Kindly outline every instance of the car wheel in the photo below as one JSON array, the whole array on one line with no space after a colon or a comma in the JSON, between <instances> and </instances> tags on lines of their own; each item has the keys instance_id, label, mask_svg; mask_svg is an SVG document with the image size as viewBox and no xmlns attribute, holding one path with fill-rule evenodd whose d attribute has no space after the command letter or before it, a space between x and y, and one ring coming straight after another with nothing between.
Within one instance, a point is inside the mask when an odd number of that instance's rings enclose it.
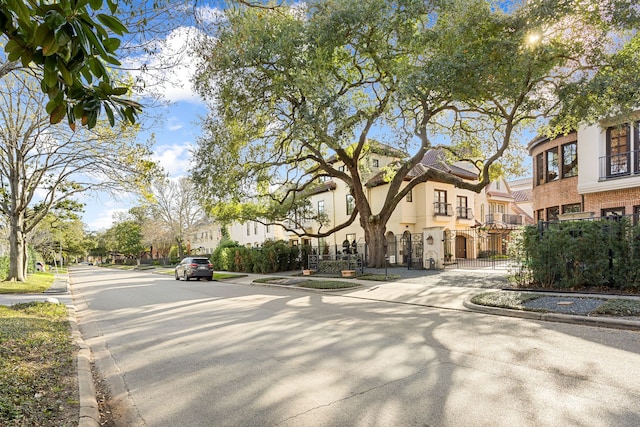
<instances>
[{"instance_id":1,"label":"car wheel","mask_svg":"<svg viewBox=\"0 0 640 427\"><path fill-rule=\"evenodd\" d=\"M190 279L187 273L188 272L184 272L183 276L185 281L189 281Z\"/></svg>"},{"instance_id":2,"label":"car wheel","mask_svg":"<svg viewBox=\"0 0 640 427\"><path fill-rule=\"evenodd\" d=\"M180 278L176 270L175 275L175 280L180 280Z\"/></svg>"}]
</instances>

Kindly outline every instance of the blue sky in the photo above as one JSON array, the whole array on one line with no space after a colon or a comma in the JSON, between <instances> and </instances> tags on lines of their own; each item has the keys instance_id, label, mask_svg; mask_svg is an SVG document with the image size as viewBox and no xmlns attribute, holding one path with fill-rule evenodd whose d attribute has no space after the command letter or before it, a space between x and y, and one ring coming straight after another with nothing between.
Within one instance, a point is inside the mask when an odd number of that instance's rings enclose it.
<instances>
[{"instance_id":1,"label":"blue sky","mask_svg":"<svg viewBox=\"0 0 640 427\"><path fill-rule=\"evenodd\" d=\"M162 166L171 179L186 175L190 164L190 150L195 144L200 131L197 117L206 115L206 106L194 92L189 81L194 72L193 61L187 55L185 46L189 31L184 28L176 28L167 37L167 44L163 51L174 59L177 54L182 65L173 68L168 76L163 72L149 73L142 77L151 81L161 77L169 79L165 84L153 85L153 90L162 95L162 99L171 104L163 106L147 107L145 111L154 116L159 115L163 118L156 127L147 129L138 136L141 141L147 140L152 132L155 136L155 144L153 148L153 159ZM113 223L113 215L118 212L125 212L139 203L135 196L126 194L116 198L108 194L100 194L95 196L86 196L80 200L85 203L83 221L89 230L98 231L108 229ZM148 127L151 120L142 116L140 120L144 127ZM124 63L136 64L139 60L132 59L124 59ZM142 100L143 105L158 104ZM149 61L151 62L162 60L157 58ZM153 64L147 68L154 69Z\"/></svg>"}]
</instances>

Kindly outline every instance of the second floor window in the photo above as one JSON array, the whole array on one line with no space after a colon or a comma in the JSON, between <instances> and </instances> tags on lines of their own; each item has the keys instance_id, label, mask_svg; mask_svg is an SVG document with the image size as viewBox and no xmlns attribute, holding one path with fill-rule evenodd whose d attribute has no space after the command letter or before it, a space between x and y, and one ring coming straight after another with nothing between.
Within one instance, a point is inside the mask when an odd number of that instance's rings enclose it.
<instances>
[{"instance_id":1,"label":"second floor window","mask_svg":"<svg viewBox=\"0 0 640 427\"><path fill-rule=\"evenodd\" d=\"M457 196L457 216L460 218L469 218L467 201L467 197L463 196Z\"/></svg>"},{"instance_id":2,"label":"second floor window","mask_svg":"<svg viewBox=\"0 0 640 427\"><path fill-rule=\"evenodd\" d=\"M407 193L406 197L406 201L408 202L412 202L412 190L411 190Z\"/></svg>"},{"instance_id":3,"label":"second floor window","mask_svg":"<svg viewBox=\"0 0 640 427\"><path fill-rule=\"evenodd\" d=\"M606 153L607 157L606 168L606 172L608 176L613 175L629 174L630 158L630 134L628 125L623 126L613 127L607 129L606 140Z\"/></svg>"},{"instance_id":4,"label":"second floor window","mask_svg":"<svg viewBox=\"0 0 640 427\"><path fill-rule=\"evenodd\" d=\"M246 228L247 236L251 235L250 234L250 224L248 221L246 224Z\"/></svg>"},{"instance_id":5,"label":"second floor window","mask_svg":"<svg viewBox=\"0 0 640 427\"><path fill-rule=\"evenodd\" d=\"M378 166L379 168L379 160L377 159L372 159L372 166L377 168Z\"/></svg>"},{"instance_id":6,"label":"second floor window","mask_svg":"<svg viewBox=\"0 0 640 427\"><path fill-rule=\"evenodd\" d=\"M317 210L318 214L320 214L324 213L325 209L324 208L324 200L320 200L319 202L318 200L318 205Z\"/></svg>"},{"instance_id":7,"label":"second floor window","mask_svg":"<svg viewBox=\"0 0 640 427\"><path fill-rule=\"evenodd\" d=\"M254 222L254 234L258 234L258 223L256 222Z\"/></svg>"},{"instance_id":8,"label":"second floor window","mask_svg":"<svg viewBox=\"0 0 640 427\"><path fill-rule=\"evenodd\" d=\"M545 182L544 163L544 158L543 153L541 153L536 156L535 160L536 176L536 185L540 185L544 183Z\"/></svg>"},{"instance_id":9,"label":"second floor window","mask_svg":"<svg viewBox=\"0 0 640 427\"><path fill-rule=\"evenodd\" d=\"M350 194L347 194L349 195L346 195L346 215L350 215L354 212L355 208L355 201L354 197Z\"/></svg>"},{"instance_id":10,"label":"second floor window","mask_svg":"<svg viewBox=\"0 0 640 427\"><path fill-rule=\"evenodd\" d=\"M559 179L558 150L559 149L555 148L546 152L546 168L547 182L550 182Z\"/></svg>"},{"instance_id":11,"label":"second floor window","mask_svg":"<svg viewBox=\"0 0 640 427\"><path fill-rule=\"evenodd\" d=\"M557 221L558 219L559 211L559 207L557 206L553 206L555 207L550 207L546 209L547 221Z\"/></svg>"},{"instance_id":12,"label":"second floor window","mask_svg":"<svg viewBox=\"0 0 640 427\"><path fill-rule=\"evenodd\" d=\"M447 215L447 192L443 190L434 190L434 207L436 214L443 215Z\"/></svg>"},{"instance_id":13,"label":"second floor window","mask_svg":"<svg viewBox=\"0 0 640 427\"><path fill-rule=\"evenodd\" d=\"M562 177L565 178L575 176L577 176L578 172L577 146L577 142L572 142L562 146Z\"/></svg>"}]
</instances>

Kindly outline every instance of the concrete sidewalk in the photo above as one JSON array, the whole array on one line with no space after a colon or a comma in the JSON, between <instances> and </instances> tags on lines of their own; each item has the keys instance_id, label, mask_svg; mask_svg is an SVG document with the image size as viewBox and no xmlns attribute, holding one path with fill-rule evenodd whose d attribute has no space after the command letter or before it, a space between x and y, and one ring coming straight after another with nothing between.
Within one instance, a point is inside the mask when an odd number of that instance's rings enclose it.
<instances>
[{"instance_id":1,"label":"concrete sidewalk","mask_svg":"<svg viewBox=\"0 0 640 427\"><path fill-rule=\"evenodd\" d=\"M346 280L359 284L359 288L326 291L293 286L256 283L254 280L266 276L253 274L224 281L249 285L287 287L312 292L332 293L347 297L452 310L473 311L488 314L601 327L636 330L640 330L640 317L616 317L564 314L559 311L547 313L483 306L472 303L470 299L481 293L510 287L507 278L506 272L497 270L471 270L457 269L443 271L413 270L394 281L380 282L358 279L345 279L316 276L304 276L304 279L319 280ZM544 295L561 300L569 296L576 298L601 298L605 299L620 298L636 300L640 301L640 296L602 295L552 292ZM297 275L298 271L285 274L279 273L267 276L285 276ZM393 274L397 275L398 269L393 269Z\"/></svg>"}]
</instances>

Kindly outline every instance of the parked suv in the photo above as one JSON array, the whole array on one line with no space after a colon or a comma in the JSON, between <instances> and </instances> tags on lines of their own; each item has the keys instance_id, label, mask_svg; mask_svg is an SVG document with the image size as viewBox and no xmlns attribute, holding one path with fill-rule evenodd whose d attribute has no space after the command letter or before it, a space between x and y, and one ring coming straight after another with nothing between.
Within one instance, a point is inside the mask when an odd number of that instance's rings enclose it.
<instances>
[{"instance_id":1,"label":"parked suv","mask_svg":"<svg viewBox=\"0 0 640 427\"><path fill-rule=\"evenodd\" d=\"M175 268L175 279L177 280L184 279L186 282L192 278L205 278L209 281L213 279L213 266L207 257L185 257Z\"/></svg>"}]
</instances>

